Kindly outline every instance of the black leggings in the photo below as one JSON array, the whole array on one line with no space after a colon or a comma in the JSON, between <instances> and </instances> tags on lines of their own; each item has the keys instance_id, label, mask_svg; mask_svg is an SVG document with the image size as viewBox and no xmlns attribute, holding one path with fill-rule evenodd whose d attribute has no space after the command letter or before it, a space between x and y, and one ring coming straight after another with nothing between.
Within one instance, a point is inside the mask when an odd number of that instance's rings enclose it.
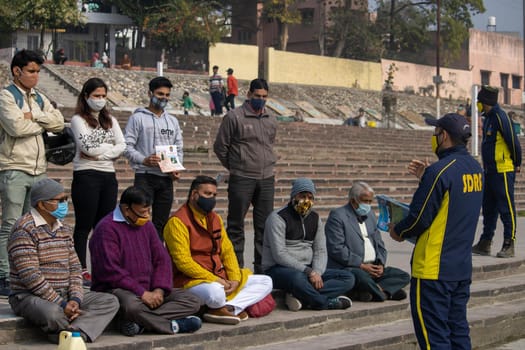
<instances>
[{"instance_id":1,"label":"black leggings","mask_svg":"<svg viewBox=\"0 0 525 350\"><path fill-rule=\"evenodd\" d=\"M88 237L90 232L102 218L110 212L115 209L118 191L118 184L114 172L105 172L93 170L73 171L73 179L71 189L71 194L75 212L75 221L74 238L75 248L83 269L86 268L86 254Z\"/></svg>"}]
</instances>

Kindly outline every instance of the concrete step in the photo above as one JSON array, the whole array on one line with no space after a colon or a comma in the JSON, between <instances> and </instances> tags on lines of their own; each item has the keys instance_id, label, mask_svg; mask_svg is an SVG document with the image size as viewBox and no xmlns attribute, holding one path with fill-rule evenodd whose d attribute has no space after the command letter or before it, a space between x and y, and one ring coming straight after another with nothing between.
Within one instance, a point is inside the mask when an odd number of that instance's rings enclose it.
<instances>
[{"instance_id":1,"label":"concrete step","mask_svg":"<svg viewBox=\"0 0 525 350\"><path fill-rule=\"evenodd\" d=\"M49 70L44 68L40 71L39 78L38 89L42 91L50 100L56 102L59 107L67 106L68 107L75 107L77 102L77 95L73 94L70 90L64 88L60 80L57 80L58 76L51 74Z\"/></svg>"},{"instance_id":2,"label":"concrete step","mask_svg":"<svg viewBox=\"0 0 525 350\"><path fill-rule=\"evenodd\" d=\"M417 349L417 342L413 331L412 320L404 319L388 323L383 323L355 329L324 333L317 335L312 331L311 335L297 340L262 345L254 347L250 346L244 348L255 350L302 350L315 349L334 350L338 349L353 350L360 350L364 349L371 350L392 350ZM525 319L525 299L519 299L514 301L484 306L469 308L468 315L472 345L473 349L490 346L492 344L496 344L525 335L525 329L521 326Z\"/></svg>"},{"instance_id":3,"label":"concrete step","mask_svg":"<svg viewBox=\"0 0 525 350\"><path fill-rule=\"evenodd\" d=\"M413 349L415 343L410 318L408 301L376 303L355 302L350 310L315 311L305 310L298 312L290 312L285 309L282 292L275 292L278 308L268 316L260 319L251 319L235 327L205 323L198 333L172 336L160 335L142 335L132 338L121 336L114 329L110 329L94 343L89 345L89 349L226 349L243 349L258 345L260 349L299 349L298 345L305 349ZM491 266L479 266L475 269L468 314L472 329L473 343L478 346L504 341L510 336L520 336L525 334L525 328L518 326L525 318L525 259L512 262L501 262ZM0 304L0 345L0 350L9 349L55 349L55 345L50 345L40 331L12 314L4 299ZM492 274L483 274L483 270L490 270ZM491 277L500 273L503 277Z\"/></svg>"}]
</instances>

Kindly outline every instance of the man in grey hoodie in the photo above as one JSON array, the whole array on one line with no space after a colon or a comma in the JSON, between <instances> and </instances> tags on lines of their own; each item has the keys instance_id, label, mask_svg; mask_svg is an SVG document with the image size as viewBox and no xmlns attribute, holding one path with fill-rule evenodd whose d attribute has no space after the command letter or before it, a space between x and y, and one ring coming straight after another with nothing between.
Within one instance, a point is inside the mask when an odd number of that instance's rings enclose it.
<instances>
[{"instance_id":1,"label":"man in grey hoodie","mask_svg":"<svg viewBox=\"0 0 525 350\"><path fill-rule=\"evenodd\" d=\"M163 228L169 217L173 201L173 181L179 179L180 175L177 171L165 173L161 171L159 164L161 160L155 146L172 146L176 149L179 162L183 162L183 142L181 129L177 119L165 111L171 93L172 83L166 77L156 77L149 82L149 92L150 102L148 107L136 109L129 119L125 129L125 135L126 145L125 156L129 159L131 167L135 170L134 186L142 188L153 197L152 212L152 221L162 241L163 238Z\"/></svg>"}]
</instances>

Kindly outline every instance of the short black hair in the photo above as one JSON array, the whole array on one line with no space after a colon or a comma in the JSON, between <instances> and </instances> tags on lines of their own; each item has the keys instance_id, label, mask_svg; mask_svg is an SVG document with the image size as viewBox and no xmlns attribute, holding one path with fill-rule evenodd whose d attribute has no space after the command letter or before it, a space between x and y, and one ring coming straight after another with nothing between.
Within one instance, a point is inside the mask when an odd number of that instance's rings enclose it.
<instances>
[{"instance_id":1,"label":"short black hair","mask_svg":"<svg viewBox=\"0 0 525 350\"><path fill-rule=\"evenodd\" d=\"M269 91L268 86L268 84L266 80L261 78L259 78L252 80L250 83L249 91L252 92L253 92L257 89L263 89L267 91Z\"/></svg>"},{"instance_id":2,"label":"short black hair","mask_svg":"<svg viewBox=\"0 0 525 350\"><path fill-rule=\"evenodd\" d=\"M21 69L26 66L31 62L34 62L41 66L44 62L44 59L41 54L40 54L35 51L29 50L25 50L18 51L14 56L11 63L11 73L14 67L18 67Z\"/></svg>"},{"instance_id":3,"label":"short black hair","mask_svg":"<svg viewBox=\"0 0 525 350\"><path fill-rule=\"evenodd\" d=\"M164 77L155 77L157 78L153 78L149 83L149 91L153 92L157 89L161 87L167 87L171 89L173 86L170 80Z\"/></svg>"},{"instance_id":4,"label":"short black hair","mask_svg":"<svg viewBox=\"0 0 525 350\"><path fill-rule=\"evenodd\" d=\"M206 184L211 184L217 187L217 181L213 178L209 176L203 175L198 175L192 182L189 191L187 200L189 201L192 191L199 188L199 186Z\"/></svg>"},{"instance_id":5,"label":"short black hair","mask_svg":"<svg viewBox=\"0 0 525 350\"><path fill-rule=\"evenodd\" d=\"M120 201L121 206L124 204L130 207L133 204L145 206L152 206L152 199L151 195L141 188L132 186L125 189L121 196Z\"/></svg>"},{"instance_id":6,"label":"short black hair","mask_svg":"<svg viewBox=\"0 0 525 350\"><path fill-rule=\"evenodd\" d=\"M211 68L214 69L218 69L220 68L216 65L215 65Z\"/></svg>"}]
</instances>

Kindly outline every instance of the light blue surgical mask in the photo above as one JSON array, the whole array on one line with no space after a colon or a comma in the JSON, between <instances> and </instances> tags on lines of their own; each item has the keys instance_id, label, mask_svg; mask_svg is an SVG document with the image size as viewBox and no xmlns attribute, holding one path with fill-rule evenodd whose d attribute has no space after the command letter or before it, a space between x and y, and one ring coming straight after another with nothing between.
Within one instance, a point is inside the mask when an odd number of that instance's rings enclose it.
<instances>
[{"instance_id":1,"label":"light blue surgical mask","mask_svg":"<svg viewBox=\"0 0 525 350\"><path fill-rule=\"evenodd\" d=\"M367 204L359 203L359 207L356 209L355 210L356 214L360 216L364 216L368 214L369 213L371 209L371 205Z\"/></svg>"},{"instance_id":2,"label":"light blue surgical mask","mask_svg":"<svg viewBox=\"0 0 525 350\"><path fill-rule=\"evenodd\" d=\"M49 213L52 215L52 216L56 218L61 220L65 218L68 212L68 202L66 201L62 202L59 202L58 205L57 209Z\"/></svg>"}]
</instances>

